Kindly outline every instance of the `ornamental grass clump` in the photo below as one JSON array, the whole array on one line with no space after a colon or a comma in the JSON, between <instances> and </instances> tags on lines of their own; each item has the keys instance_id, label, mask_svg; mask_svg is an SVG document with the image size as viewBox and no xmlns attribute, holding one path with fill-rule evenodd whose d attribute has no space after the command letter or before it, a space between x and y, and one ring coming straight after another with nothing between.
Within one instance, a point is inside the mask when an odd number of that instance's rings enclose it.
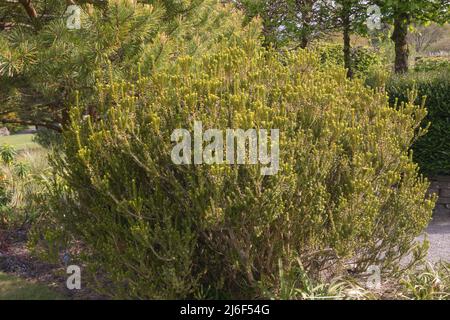
<instances>
[{"instance_id":1,"label":"ornamental grass clump","mask_svg":"<svg viewBox=\"0 0 450 320\"><path fill-rule=\"evenodd\" d=\"M74 107L61 151L52 156L56 176L50 189L51 219L68 239L82 245L84 254L79 257L101 284L104 292L114 297L131 298L246 298L278 296L285 278L298 272L313 277L339 274L345 271L364 272L369 265L377 264L383 272L393 269L401 258L410 253L413 239L422 232L431 215L433 200L425 197L428 183L420 176L408 150L415 138L423 132L418 126L425 115L424 108L406 102L391 109L386 94L366 88L361 81L347 79L344 69L339 67L323 69L315 53L303 50L281 54L261 47L255 39L237 41L195 59L188 56L179 57L164 69L134 82L112 82L98 87L98 105L95 113L86 114L83 104ZM204 129L279 129L279 171L273 175L260 175L261 164L174 164L170 156L175 143L171 139L172 131L181 128L193 133L194 121L201 121Z\"/></svg>"}]
</instances>

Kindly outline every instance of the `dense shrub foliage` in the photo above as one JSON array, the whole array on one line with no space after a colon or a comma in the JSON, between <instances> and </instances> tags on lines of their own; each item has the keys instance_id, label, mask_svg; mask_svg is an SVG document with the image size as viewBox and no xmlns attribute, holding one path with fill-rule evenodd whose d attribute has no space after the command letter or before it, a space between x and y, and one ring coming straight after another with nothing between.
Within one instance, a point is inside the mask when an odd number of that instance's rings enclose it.
<instances>
[{"instance_id":1,"label":"dense shrub foliage","mask_svg":"<svg viewBox=\"0 0 450 320\"><path fill-rule=\"evenodd\" d=\"M47 149L56 148L62 143L63 136L57 132L53 130L45 128L40 127L38 129L33 137L33 142L37 143L38 144Z\"/></svg>"},{"instance_id":2,"label":"dense shrub foliage","mask_svg":"<svg viewBox=\"0 0 450 320\"><path fill-rule=\"evenodd\" d=\"M377 52L370 48L366 47L353 47L350 52L352 69L356 75L363 76L365 75L374 68L380 68L382 64L382 60ZM334 43L320 43L313 46L320 56L321 63L327 66L332 65L344 66L344 62L343 45Z\"/></svg>"},{"instance_id":3,"label":"dense shrub foliage","mask_svg":"<svg viewBox=\"0 0 450 320\"><path fill-rule=\"evenodd\" d=\"M430 174L450 174L450 75L445 69L441 72L423 72L413 73L403 76L392 76L387 83L386 88L391 98L393 104L397 99L405 102L408 98L405 92L414 88L418 91L417 102L425 96L428 114L424 121L424 125L431 123L428 133L413 144L414 159L425 173Z\"/></svg>"},{"instance_id":4,"label":"dense shrub foliage","mask_svg":"<svg viewBox=\"0 0 450 320\"><path fill-rule=\"evenodd\" d=\"M447 72L450 72L450 59L443 57L425 57L418 60L417 60L414 67L414 71L419 72L424 72L435 71L442 72L443 70L447 70Z\"/></svg>"},{"instance_id":5,"label":"dense shrub foliage","mask_svg":"<svg viewBox=\"0 0 450 320\"><path fill-rule=\"evenodd\" d=\"M360 81L349 81L341 67L331 67L324 70L315 54L307 51L292 52L282 55L260 48L256 40L239 40L201 58L181 57L165 69L131 83L113 81L98 88L99 100L97 116L83 116L84 105L74 108L71 122L61 153L55 153L52 159L56 175L49 194L52 206L49 218L54 224L49 231L62 230L65 239L79 242L84 248L83 262L94 271L110 295L117 297L161 298L212 297L241 298L279 296L284 282L303 271L312 276L336 274L351 267L356 272L363 271L371 264L379 264L384 272L391 269L411 248L412 241L422 230L430 218L433 201L424 199L428 184L420 178L408 151L426 111L408 102L392 109L384 93L371 91ZM204 128L269 128L280 128L280 171L274 176L261 176L259 165L175 165L170 158L172 147L171 134L174 129L185 128L192 132L193 120L202 121Z\"/></svg>"}]
</instances>

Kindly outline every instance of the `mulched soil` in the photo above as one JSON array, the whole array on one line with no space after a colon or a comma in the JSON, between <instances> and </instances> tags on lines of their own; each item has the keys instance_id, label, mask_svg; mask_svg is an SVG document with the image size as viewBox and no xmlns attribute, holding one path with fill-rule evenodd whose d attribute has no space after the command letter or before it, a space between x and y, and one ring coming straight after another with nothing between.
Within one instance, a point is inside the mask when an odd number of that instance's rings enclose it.
<instances>
[{"instance_id":1,"label":"mulched soil","mask_svg":"<svg viewBox=\"0 0 450 320\"><path fill-rule=\"evenodd\" d=\"M83 287L81 290L69 290L66 286L67 275L63 265L56 265L43 262L33 257L26 245L27 241L27 230L23 228L12 230L4 230L0 229L0 271L17 276L21 278L44 284L57 291L69 299L102 299L102 297Z\"/></svg>"}]
</instances>

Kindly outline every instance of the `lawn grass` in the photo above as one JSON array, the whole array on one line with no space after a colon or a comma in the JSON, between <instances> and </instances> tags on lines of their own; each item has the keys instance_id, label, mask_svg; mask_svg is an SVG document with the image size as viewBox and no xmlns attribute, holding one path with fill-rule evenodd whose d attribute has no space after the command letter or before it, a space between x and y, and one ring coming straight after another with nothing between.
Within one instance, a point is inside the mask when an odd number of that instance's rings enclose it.
<instances>
[{"instance_id":1,"label":"lawn grass","mask_svg":"<svg viewBox=\"0 0 450 320\"><path fill-rule=\"evenodd\" d=\"M47 286L35 283L13 276L0 272L0 300L65 300L64 296L47 287Z\"/></svg>"},{"instance_id":2,"label":"lawn grass","mask_svg":"<svg viewBox=\"0 0 450 320\"><path fill-rule=\"evenodd\" d=\"M23 149L39 147L39 145L32 141L34 134L14 134L16 135L5 136L1 136L0 139L0 146L4 144L8 144L13 146L16 150L23 150Z\"/></svg>"}]
</instances>

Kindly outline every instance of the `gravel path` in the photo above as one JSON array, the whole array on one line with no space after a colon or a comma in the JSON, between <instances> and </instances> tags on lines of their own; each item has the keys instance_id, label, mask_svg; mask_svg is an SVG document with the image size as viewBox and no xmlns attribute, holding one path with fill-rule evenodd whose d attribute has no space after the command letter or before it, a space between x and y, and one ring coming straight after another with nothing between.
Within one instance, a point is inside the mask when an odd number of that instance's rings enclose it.
<instances>
[{"instance_id":1,"label":"gravel path","mask_svg":"<svg viewBox=\"0 0 450 320\"><path fill-rule=\"evenodd\" d=\"M428 239L430 242L430 246L428 254L428 259L433 262L438 262L436 261L442 260L450 262L450 208L447 208L442 205L438 205L435 211L433 218L426 231L428 235Z\"/></svg>"}]
</instances>

